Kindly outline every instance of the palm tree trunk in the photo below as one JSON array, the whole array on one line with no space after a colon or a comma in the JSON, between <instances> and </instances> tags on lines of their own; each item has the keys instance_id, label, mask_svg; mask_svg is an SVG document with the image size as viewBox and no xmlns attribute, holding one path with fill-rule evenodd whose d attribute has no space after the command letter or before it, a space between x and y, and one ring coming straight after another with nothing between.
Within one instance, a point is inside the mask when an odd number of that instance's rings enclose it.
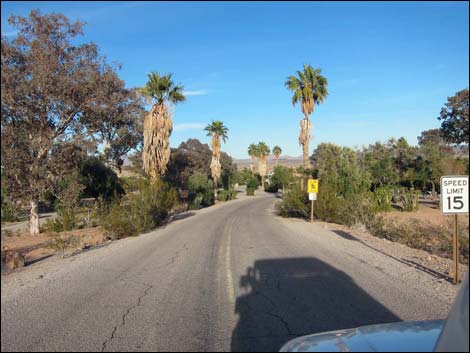
<instances>
[{"instance_id":1,"label":"palm tree trunk","mask_svg":"<svg viewBox=\"0 0 470 353\"><path fill-rule=\"evenodd\" d=\"M252 177L254 176L254 162L252 157L250 157L250 166Z\"/></svg>"},{"instance_id":2,"label":"palm tree trunk","mask_svg":"<svg viewBox=\"0 0 470 353\"><path fill-rule=\"evenodd\" d=\"M305 169L307 169L310 167L309 162L309 143L307 140L303 145L303 164Z\"/></svg>"},{"instance_id":3,"label":"palm tree trunk","mask_svg":"<svg viewBox=\"0 0 470 353\"><path fill-rule=\"evenodd\" d=\"M299 143L302 145L303 149L303 165L305 169L309 169L309 145L310 135L311 123L308 118L308 114L305 114L305 118L301 120L300 125L301 129L299 139Z\"/></svg>"}]
</instances>

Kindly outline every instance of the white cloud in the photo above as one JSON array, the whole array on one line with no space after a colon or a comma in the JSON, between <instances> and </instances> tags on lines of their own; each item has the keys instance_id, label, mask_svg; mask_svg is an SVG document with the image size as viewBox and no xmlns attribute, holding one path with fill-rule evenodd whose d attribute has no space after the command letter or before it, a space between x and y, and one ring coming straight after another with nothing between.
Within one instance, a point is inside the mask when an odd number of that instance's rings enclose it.
<instances>
[{"instance_id":1,"label":"white cloud","mask_svg":"<svg viewBox=\"0 0 470 353\"><path fill-rule=\"evenodd\" d=\"M197 96L206 95L208 94L207 90L186 90L188 91L183 91L183 94L186 96Z\"/></svg>"},{"instance_id":2,"label":"white cloud","mask_svg":"<svg viewBox=\"0 0 470 353\"><path fill-rule=\"evenodd\" d=\"M181 124L175 124L173 130L176 131L183 131L195 129L202 129L207 125L203 123L183 123Z\"/></svg>"}]
</instances>

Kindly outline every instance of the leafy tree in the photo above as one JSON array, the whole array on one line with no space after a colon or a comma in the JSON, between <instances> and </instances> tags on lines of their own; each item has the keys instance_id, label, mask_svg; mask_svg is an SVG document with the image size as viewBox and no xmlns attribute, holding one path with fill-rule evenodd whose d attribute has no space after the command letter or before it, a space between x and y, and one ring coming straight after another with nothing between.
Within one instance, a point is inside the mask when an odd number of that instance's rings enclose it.
<instances>
[{"instance_id":1,"label":"leafy tree","mask_svg":"<svg viewBox=\"0 0 470 353\"><path fill-rule=\"evenodd\" d=\"M431 184L432 193L436 194L436 184L439 184L440 177L443 175L442 165L441 161L444 156L450 156L451 150L444 140L442 133L439 129L433 129L431 130L423 131L418 138L419 150L419 154L416 163L416 167L418 179L422 185Z\"/></svg>"},{"instance_id":2,"label":"leafy tree","mask_svg":"<svg viewBox=\"0 0 470 353\"><path fill-rule=\"evenodd\" d=\"M148 75L148 81L145 87L139 90L154 103L150 112L144 120L144 142L142 155L143 159L143 166L144 170L154 181L158 179L160 175L164 175L166 171L171 152L169 140L172 130L172 117L165 103L175 104L180 102L184 102L186 98L183 94L183 86L177 85L172 81L172 74L160 76L159 72L153 72Z\"/></svg>"},{"instance_id":3,"label":"leafy tree","mask_svg":"<svg viewBox=\"0 0 470 353\"><path fill-rule=\"evenodd\" d=\"M469 116L469 88L456 92L455 96L449 97L447 102L441 110L438 120L442 120L441 127L442 134L445 140L450 143L460 144L462 143L469 144L470 125Z\"/></svg>"},{"instance_id":4,"label":"leafy tree","mask_svg":"<svg viewBox=\"0 0 470 353\"><path fill-rule=\"evenodd\" d=\"M276 165L278 165L278 160L281 154L282 154L282 150L281 147L278 146L274 146L273 151L273 153L276 159Z\"/></svg>"},{"instance_id":5,"label":"leafy tree","mask_svg":"<svg viewBox=\"0 0 470 353\"><path fill-rule=\"evenodd\" d=\"M29 202L31 207L30 226L30 233L34 235L39 233L38 202L51 192L59 192L59 182L69 175L78 170L86 142L104 126L104 121L99 114L92 123L89 117L102 105L108 105L110 100L109 93L115 91L112 85L116 81L111 69L98 54L98 48L93 44L73 44L77 36L83 34L81 22L70 23L64 15L56 14L42 16L39 11L33 10L28 17L12 16L9 20L10 25L18 30L17 36L11 40L1 37L1 105L2 113L1 146L3 182L16 201ZM110 80L107 75L113 76Z\"/></svg>"},{"instance_id":6,"label":"leafy tree","mask_svg":"<svg viewBox=\"0 0 470 353\"><path fill-rule=\"evenodd\" d=\"M102 75L99 87L101 90L100 95L108 97L106 101L102 102L99 106L93 107L84 111L84 117L89 125L97 132L93 137L95 146L98 142L103 145L103 156L106 164L115 168L120 171L123 164L123 157L130 151L138 147L142 142L142 128L141 117L144 113L143 102L136 90L126 89L124 83L113 70L107 69Z\"/></svg>"},{"instance_id":7,"label":"leafy tree","mask_svg":"<svg viewBox=\"0 0 470 353\"><path fill-rule=\"evenodd\" d=\"M362 193L370 189L370 178L368 174L361 169L356 151L346 147L342 147L329 143L323 143L318 145L312 156L315 165L318 169L318 177L323 189L327 184L333 190L336 196L347 197Z\"/></svg>"},{"instance_id":8,"label":"leafy tree","mask_svg":"<svg viewBox=\"0 0 470 353\"><path fill-rule=\"evenodd\" d=\"M393 148L390 143L388 144L383 144L377 141L374 145L370 145L363 153L363 161L366 170L367 170L371 177L372 184L374 188L387 185L393 185L399 182L399 174L396 168L393 152Z\"/></svg>"},{"instance_id":9,"label":"leafy tree","mask_svg":"<svg viewBox=\"0 0 470 353\"><path fill-rule=\"evenodd\" d=\"M309 65L304 64L303 71L297 70L297 76L289 76L285 83L286 88L287 88L293 92L292 103L295 107L296 103L300 103L302 112L304 114L304 118L300 124L301 130L299 138L299 142L303 147L303 158L304 168L309 168L309 146L311 123L309 120L309 116L313 113L315 104L321 104L326 98L328 94L327 86L328 82L326 78L321 75L321 69L315 69Z\"/></svg>"},{"instance_id":10,"label":"leafy tree","mask_svg":"<svg viewBox=\"0 0 470 353\"><path fill-rule=\"evenodd\" d=\"M172 149L170 159L168 165L168 170L165 176L165 179L172 184L181 188L186 188L189 177L196 172L200 172L208 176L211 176L210 162L211 161L212 153L208 145L209 144L202 144L198 139L189 139L185 142L182 142L177 149ZM234 173L236 168L230 156L223 152L221 152L220 160L222 169L225 173Z\"/></svg>"},{"instance_id":11,"label":"leafy tree","mask_svg":"<svg viewBox=\"0 0 470 353\"><path fill-rule=\"evenodd\" d=\"M393 150L393 154L395 167L398 173L398 177L401 182L409 184L413 187L414 182L416 178L416 172L414 168L418 152L417 148L409 145L407 141L404 137L400 137L397 141L388 141Z\"/></svg>"},{"instance_id":12,"label":"leafy tree","mask_svg":"<svg viewBox=\"0 0 470 353\"><path fill-rule=\"evenodd\" d=\"M80 183L85 186L83 193L84 197L102 198L106 200L110 200L115 197L124 194L124 190L119 179L113 170L105 165L102 161L95 157L86 158L81 165L80 172Z\"/></svg>"},{"instance_id":13,"label":"leafy tree","mask_svg":"<svg viewBox=\"0 0 470 353\"><path fill-rule=\"evenodd\" d=\"M263 190L264 189L264 185L265 177L267 171L266 160L267 157L270 153L270 149L266 143L264 142L259 142L257 146L257 152L259 160L258 167L259 173L261 177L261 182Z\"/></svg>"},{"instance_id":14,"label":"leafy tree","mask_svg":"<svg viewBox=\"0 0 470 353\"><path fill-rule=\"evenodd\" d=\"M216 201L217 198L218 181L221 175L220 151L221 145L221 138L225 143L227 139L228 128L224 125L222 121L212 121L212 123L205 127L205 131L207 132L207 136L212 136L211 142L212 152L212 157L210 166L211 170L212 177L214 181L214 196Z\"/></svg>"},{"instance_id":15,"label":"leafy tree","mask_svg":"<svg viewBox=\"0 0 470 353\"><path fill-rule=\"evenodd\" d=\"M293 174L292 169L284 166L275 166L273 175L271 179L271 182L275 185L281 186L284 194L285 190L285 186L291 183L295 180Z\"/></svg>"}]
</instances>

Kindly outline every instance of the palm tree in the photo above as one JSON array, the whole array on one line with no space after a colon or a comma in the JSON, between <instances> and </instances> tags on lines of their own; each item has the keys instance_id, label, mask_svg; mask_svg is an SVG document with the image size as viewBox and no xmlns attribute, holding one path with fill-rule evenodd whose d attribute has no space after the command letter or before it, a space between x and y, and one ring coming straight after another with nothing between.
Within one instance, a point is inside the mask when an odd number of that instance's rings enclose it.
<instances>
[{"instance_id":1,"label":"palm tree","mask_svg":"<svg viewBox=\"0 0 470 353\"><path fill-rule=\"evenodd\" d=\"M252 178L254 175L254 157L255 159L258 155L257 145L255 144L250 144L250 145L248 148L248 153L250 157L250 167L252 175Z\"/></svg>"},{"instance_id":2,"label":"palm tree","mask_svg":"<svg viewBox=\"0 0 470 353\"><path fill-rule=\"evenodd\" d=\"M168 110L166 103L175 104L180 102L184 102L186 98L183 94L183 86L177 85L172 81L172 73L160 76L158 72L153 72L148 75L148 81L145 87L141 88L140 92L148 98L150 102L154 103L149 113L144 120L144 144L142 153L143 165L144 171L151 176L152 181L158 180L159 176L165 174L170 156L170 147L169 140L172 130L172 115Z\"/></svg>"},{"instance_id":3,"label":"palm tree","mask_svg":"<svg viewBox=\"0 0 470 353\"><path fill-rule=\"evenodd\" d=\"M257 147L258 153L259 162L258 170L259 168L259 173L261 177L262 185L263 190L264 188L264 180L267 170L266 163L266 159L267 157L270 153L270 149L266 143L264 142L260 142Z\"/></svg>"},{"instance_id":4,"label":"palm tree","mask_svg":"<svg viewBox=\"0 0 470 353\"><path fill-rule=\"evenodd\" d=\"M228 128L224 125L222 121L217 120L206 126L205 131L207 132L207 136L212 136L211 144L212 150L212 158L210 167L212 175L214 182L215 192L214 190L215 200L217 200L218 179L220 179L221 171L220 154L221 142L221 138L225 144L227 138Z\"/></svg>"},{"instance_id":5,"label":"palm tree","mask_svg":"<svg viewBox=\"0 0 470 353\"><path fill-rule=\"evenodd\" d=\"M282 150L281 147L280 147L276 145L273 149L273 153L276 159L276 165L278 165L278 160L281 154L282 154Z\"/></svg>"},{"instance_id":6,"label":"palm tree","mask_svg":"<svg viewBox=\"0 0 470 353\"><path fill-rule=\"evenodd\" d=\"M287 88L293 92L292 103L294 106L300 102L302 112L304 115L304 119L302 119L300 124L301 130L299 138L299 142L303 147L303 162L304 168L309 168L309 149L310 131L312 126L308 116L313 113L315 104L322 104L328 94L327 87L328 83L326 78L321 75L321 69L315 69L309 65L304 64L303 72L299 70L297 72L297 76L289 76L285 83L286 88Z\"/></svg>"}]
</instances>

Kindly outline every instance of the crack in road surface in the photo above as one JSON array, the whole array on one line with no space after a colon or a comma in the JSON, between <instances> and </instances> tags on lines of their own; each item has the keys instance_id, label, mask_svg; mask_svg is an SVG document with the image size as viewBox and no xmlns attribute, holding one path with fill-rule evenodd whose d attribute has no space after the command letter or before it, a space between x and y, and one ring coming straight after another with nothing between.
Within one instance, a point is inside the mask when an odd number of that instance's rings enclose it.
<instances>
[{"instance_id":1,"label":"crack in road surface","mask_svg":"<svg viewBox=\"0 0 470 353\"><path fill-rule=\"evenodd\" d=\"M115 326L111 334L110 338L105 340L103 343L101 352L104 352L106 348L108 343L114 339L114 336L118 329L119 328L124 326L125 324L125 319L130 312L137 307L141 305L142 300L148 293L153 287L154 286L147 284L143 284L147 286L147 288L145 289L143 294L139 297L136 305L134 305L127 309L127 310L122 317L122 321L120 325Z\"/></svg>"}]
</instances>

